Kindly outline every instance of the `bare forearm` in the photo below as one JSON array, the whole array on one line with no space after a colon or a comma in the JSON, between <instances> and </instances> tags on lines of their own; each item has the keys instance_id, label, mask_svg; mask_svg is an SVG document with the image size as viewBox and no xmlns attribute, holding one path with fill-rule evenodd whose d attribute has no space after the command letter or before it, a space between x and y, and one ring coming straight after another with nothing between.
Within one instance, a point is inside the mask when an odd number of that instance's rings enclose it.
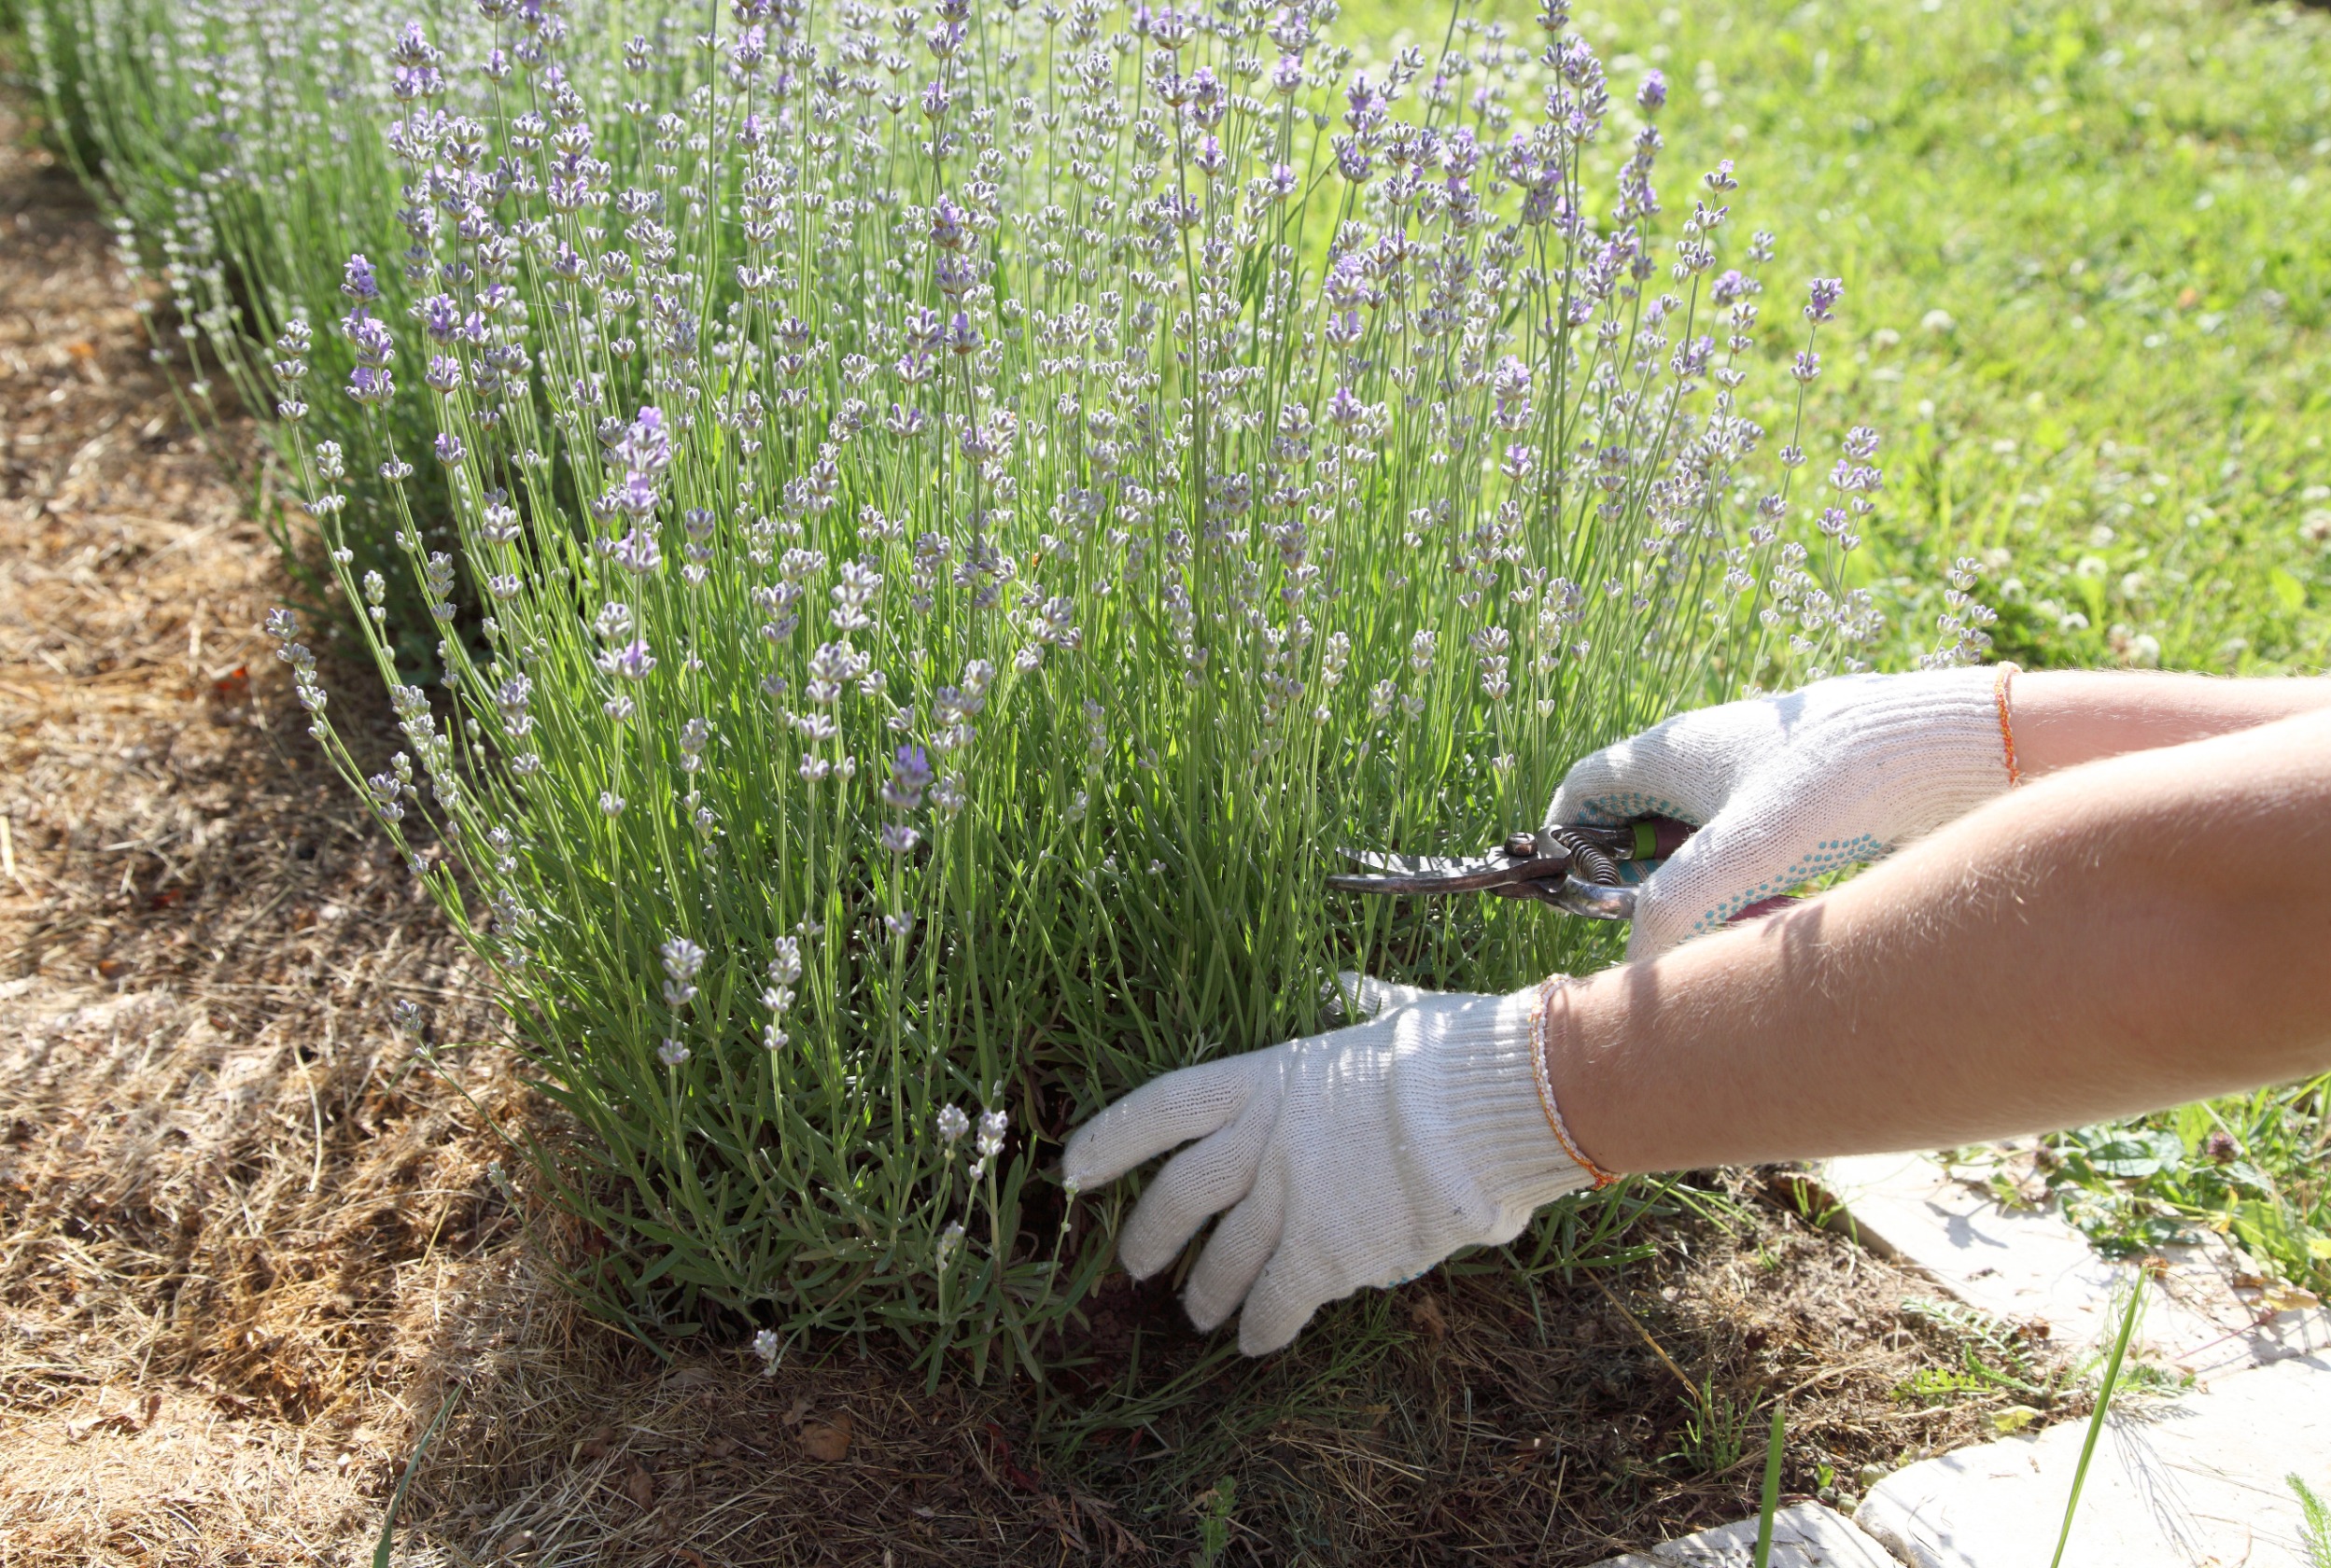
<instances>
[{"instance_id":1,"label":"bare forearm","mask_svg":"<svg viewBox=\"0 0 2331 1568\"><path fill-rule=\"evenodd\" d=\"M1795 911L1689 945L1654 962L1622 966L1566 990L1549 1062L1557 1097L1581 1144L1612 1169L1650 1170L1954 1144L2151 1109L2331 1067L2331 710L2066 770L1991 805Z\"/></svg>"},{"instance_id":2,"label":"bare forearm","mask_svg":"<svg viewBox=\"0 0 2331 1568\"><path fill-rule=\"evenodd\" d=\"M2018 764L2026 777L2032 779L2076 765L2133 751L2184 744L2331 707L2331 678L2226 679L2164 672L2046 671L2017 675L2010 691Z\"/></svg>"}]
</instances>

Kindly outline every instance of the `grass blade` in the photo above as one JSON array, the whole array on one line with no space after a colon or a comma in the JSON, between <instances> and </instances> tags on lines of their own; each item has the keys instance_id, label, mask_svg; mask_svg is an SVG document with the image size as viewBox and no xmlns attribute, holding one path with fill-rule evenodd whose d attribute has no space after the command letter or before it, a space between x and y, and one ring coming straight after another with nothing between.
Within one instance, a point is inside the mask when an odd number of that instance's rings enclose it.
<instances>
[{"instance_id":1,"label":"grass blade","mask_svg":"<svg viewBox=\"0 0 2331 1568\"><path fill-rule=\"evenodd\" d=\"M422 1459L431 1445L448 1413L461 1393L457 1384L446 1396L410 1457L386 1509L383 1529L372 1556L372 1568L391 1568L395 1527L405 1497Z\"/></svg>"},{"instance_id":2,"label":"grass blade","mask_svg":"<svg viewBox=\"0 0 2331 1568\"><path fill-rule=\"evenodd\" d=\"M1752 1560L1754 1568L1768 1568L1772 1542L1774 1520L1777 1511L1785 1428L1785 1405L1776 1398L1772 1415L1762 1480L1758 1529Z\"/></svg>"},{"instance_id":3,"label":"grass blade","mask_svg":"<svg viewBox=\"0 0 2331 1568\"><path fill-rule=\"evenodd\" d=\"M2144 1274L2138 1272L2114 1345L2107 1361L2098 1398L2076 1469L2051 1568L2060 1567L2094 1451L2107 1417L2126 1351L2137 1321L2144 1292Z\"/></svg>"}]
</instances>

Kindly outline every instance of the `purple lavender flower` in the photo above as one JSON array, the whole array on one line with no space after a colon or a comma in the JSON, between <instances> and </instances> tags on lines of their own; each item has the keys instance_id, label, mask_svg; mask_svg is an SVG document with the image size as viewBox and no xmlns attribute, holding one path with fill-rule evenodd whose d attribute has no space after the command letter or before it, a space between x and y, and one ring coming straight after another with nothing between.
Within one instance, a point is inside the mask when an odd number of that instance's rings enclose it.
<instances>
[{"instance_id":1,"label":"purple lavender flower","mask_svg":"<svg viewBox=\"0 0 2331 1568\"><path fill-rule=\"evenodd\" d=\"M1654 114L1664 107L1667 97L1667 90L1664 74L1656 69L1648 74L1639 87L1636 96L1637 105L1646 114Z\"/></svg>"},{"instance_id":2,"label":"purple lavender flower","mask_svg":"<svg viewBox=\"0 0 2331 1568\"><path fill-rule=\"evenodd\" d=\"M636 576L644 577L653 574L662 565L660 546L652 533L640 528L634 528L609 549L608 553L617 564Z\"/></svg>"},{"instance_id":3,"label":"purple lavender flower","mask_svg":"<svg viewBox=\"0 0 2331 1568\"><path fill-rule=\"evenodd\" d=\"M418 98L436 96L443 91L443 78L439 67L443 54L428 43L421 25L417 21L406 23L388 57L393 68L392 91L399 101L409 103Z\"/></svg>"},{"instance_id":4,"label":"purple lavender flower","mask_svg":"<svg viewBox=\"0 0 2331 1568\"><path fill-rule=\"evenodd\" d=\"M1210 66L1201 66L1187 77L1187 89L1192 119L1202 127L1210 128L1220 121L1224 108L1224 93L1219 81Z\"/></svg>"},{"instance_id":5,"label":"purple lavender flower","mask_svg":"<svg viewBox=\"0 0 2331 1568\"><path fill-rule=\"evenodd\" d=\"M348 338L359 362L379 367L387 364L394 357L394 342L385 323L372 316L358 314L351 315L346 322Z\"/></svg>"},{"instance_id":6,"label":"purple lavender flower","mask_svg":"<svg viewBox=\"0 0 2331 1568\"><path fill-rule=\"evenodd\" d=\"M910 812L920 808L924 792L933 781L934 774L925 749L920 745L906 744L899 747L893 756L891 778L882 786L881 794L885 803L896 809Z\"/></svg>"},{"instance_id":7,"label":"purple lavender flower","mask_svg":"<svg viewBox=\"0 0 2331 1568\"><path fill-rule=\"evenodd\" d=\"M935 271L935 281L940 292L952 300L959 300L970 290L976 279L976 272L969 259L958 255L944 254L938 259Z\"/></svg>"},{"instance_id":8,"label":"purple lavender flower","mask_svg":"<svg viewBox=\"0 0 2331 1568\"><path fill-rule=\"evenodd\" d=\"M384 404L393 399L395 392L391 372L386 368L360 364L352 371L347 389L349 396L360 403L368 405Z\"/></svg>"},{"instance_id":9,"label":"purple lavender flower","mask_svg":"<svg viewBox=\"0 0 2331 1568\"><path fill-rule=\"evenodd\" d=\"M620 511L635 518L645 518L653 514L658 503L659 496L653 478L647 472L633 470L627 473L613 494L614 504Z\"/></svg>"},{"instance_id":10,"label":"purple lavender flower","mask_svg":"<svg viewBox=\"0 0 2331 1568\"><path fill-rule=\"evenodd\" d=\"M932 242L942 249L952 250L961 248L966 241L966 214L948 196L942 193L932 208L929 231Z\"/></svg>"},{"instance_id":11,"label":"purple lavender flower","mask_svg":"<svg viewBox=\"0 0 2331 1568\"><path fill-rule=\"evenodd\" d=\"M701 969L707 956L706 950L683 936L672 936L660 945L659 952L667 977L663 994L667 1004L676 1010L686 1005L698 992L692 983Z\"/></svg>"},{"instance_id":12,"label":"purple lavender flower","mask_svg":"<svg viewBox=\"0 0 2331 1568\"><path fill-rule=\"evenodd\" d=\"M603 672L619 676L634 681L643 680L655 666L656 662L644 638L636 638L623 646L601 653L597 662Z\"/></svg>"},{"instance_id":13,"label":"purple lavender flower","mask_svg":"<svg viewBox=\"0 0 2331 1568\"><path fill-rule=\"evenodd\" d=\"M347 298L359 303L378 300L380 293L373 267L361 253L350 255L344 266L341 292Z\"/></svg>"},{"instance_id":14,"label":"purple lavender flower","mask_svg":"<svg viewBox=\"0 0 2331 1568\"><path fill-rule=\"evenodd\" d=\"M652 404L641 407L633 424L624 430L611 456L627 469L652 475L662 471L671 461L670 437L660 410Z\"/></svg>"},{"instance_id":15,"label":"purple lavender flower","mask_svg":"<svg viewBox=\"0 0 2331 1568\"><path fill-rule=\"evenodd\" d=\"M435 438L434 450L441 463L450 466L460 463L466 455L466 448L459 437L450 432L442 432Z\"/></svg>"},{"instance_id":16,"label":"purple lavender flower","mask_svg":"<svg viewBox=\"0 0 2331 1568\"><path fill-rule=\"evenodd\" d=\"M1841 278L1817 278L1811 281L1804 315L1807 319L1818 324L1833 319L1833 310L1846 289Z\"/></svg>"}]
</instances>

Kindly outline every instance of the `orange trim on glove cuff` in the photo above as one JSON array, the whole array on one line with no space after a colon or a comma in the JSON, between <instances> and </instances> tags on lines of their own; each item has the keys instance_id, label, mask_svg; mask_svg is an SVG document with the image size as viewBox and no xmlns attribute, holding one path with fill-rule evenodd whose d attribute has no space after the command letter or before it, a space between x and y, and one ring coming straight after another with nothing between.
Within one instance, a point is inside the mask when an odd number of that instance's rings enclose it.
<instances>
[{"instance_id":1,"label":"orange trim on glove cuff","mask_svg":"<svg viewBox=\"0 0 2331 1568\"><path fill-rule=\"evenodd\" d=\"M1598 1165L1577 1142L1562 1115L1552 1088L1548 1060L1555 991L1570 983L1570 976L1557 974L1542 982L1538 989L1538 1003L1531 1015L1531 1050L1534 1076L1541 1108L1555 1137L1567 1155L1593 1179L1593 1186L1598 1190L1615 1183L1620 1178Z\"/></svg>"},{"instance_id":2,"label":"orange trim on glove cuff","mask_svg":"<svg viewBox=\"0 0 2331 1568\"><path fill-rule=\"evenodd\" d=\"M1998 665L1995 684L1995 700L2009 786L2012 790L2020 784L2022 777L2018 764L2011 717L2011 682L2020 668L2011 661Z\"/></svg>"}]
</instances>

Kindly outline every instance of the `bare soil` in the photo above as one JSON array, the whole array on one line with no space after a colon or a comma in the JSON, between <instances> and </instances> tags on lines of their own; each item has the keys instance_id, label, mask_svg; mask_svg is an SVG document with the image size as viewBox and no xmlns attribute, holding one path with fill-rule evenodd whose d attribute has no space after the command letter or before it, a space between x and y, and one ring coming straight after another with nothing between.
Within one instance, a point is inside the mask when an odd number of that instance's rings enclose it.
<instances>
[{"instance_id":1,"label":"bare soil","mask_svg":"<svg viewBox=\"0 0 2331 1568\"><path fill-rule=\"evenodd\" d=\"M513 1204L494 1179L495 1118L532 1113L506 1070L477 974L319 758L256 628L283 578L255 511L256 441L233 418L206 439L188 424L95 211L19 121L0 112L0 1564L304 1564L370 1561L390 1494L440 1410L396 1534L402 1563L1184 1562L1217 1477L1236 1482L1226 1562L1582 1562L1753 1511L1762 1417L1731 1463L1693 1422L1786 1396L1792 1493L1973 1439L2003 1395L1927 1406L1896 1393L1919 1369L1959 1365L1961 1342L1904 1306L1932 1289L1799 1218L1752 1176L1710 1183L1713 1212L1647 1226L1648 1258L1530 1289L1503 1269L1428 1279L1342 1306L1290 1354L1249 1365L1188 1331L1165 1295L1116 1282L1094 1303L1087 1362L1045 1389L923 1384L876 1346L798 1347L772 1378L733 1343L667 1363L580 1317L544 1278L559 1226ZM388 1026L397 998L428 1006L437 1056ZM335 695L386 749L386 726L357 680Z\"/></svg>"}]
</instances>

